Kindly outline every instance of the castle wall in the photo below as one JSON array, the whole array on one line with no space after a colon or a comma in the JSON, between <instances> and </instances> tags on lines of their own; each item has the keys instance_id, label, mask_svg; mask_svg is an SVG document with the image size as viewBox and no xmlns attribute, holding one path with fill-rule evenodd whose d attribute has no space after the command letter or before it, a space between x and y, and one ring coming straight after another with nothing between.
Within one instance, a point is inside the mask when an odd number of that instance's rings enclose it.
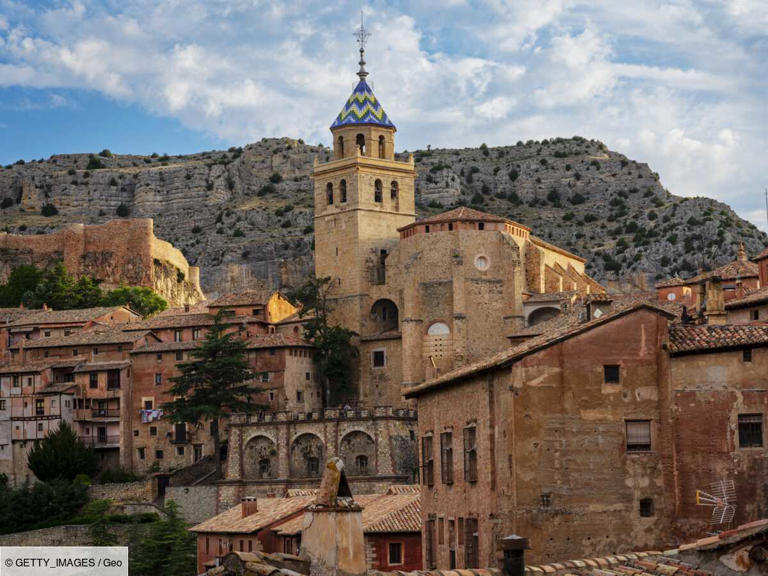
<instances>
[{"instance_id":1,"label":"castle wall","mask_svg":"<svg viewBox=\"0 0 768 576\"><path fill-rule=\"evenodd\" d=\"M59 231L43 235L13 235L5 233L0 233L0 281L6 281L13 268L21 264L30 264L39 267L46 267L61 259L71 275L91 275L103 281L105 288L115 287L121 283L152 288L174 305L196 302L204 298L199 286L199 271L192 270L181 252L170 244L154 237L152 219L112 220L102 225L87 226L76 224Z\"/></svg>"}]
</instances>

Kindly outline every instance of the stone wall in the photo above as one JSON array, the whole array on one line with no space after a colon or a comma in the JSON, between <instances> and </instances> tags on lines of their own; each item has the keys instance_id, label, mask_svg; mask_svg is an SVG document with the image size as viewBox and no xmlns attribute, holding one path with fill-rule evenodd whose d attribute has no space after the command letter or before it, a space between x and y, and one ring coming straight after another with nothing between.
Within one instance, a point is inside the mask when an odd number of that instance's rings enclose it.
<instances>
[{"instance_id":1,"label":"stone wall","mask_svg":"<svg viewBox=\"0 0 768 576\"><path fill-rule=\"evenodd\" d=\"M113 220L101 225L89 226L74 224L65 229L48 234L32 235L17 235L0 233L0 281L6 281L13 268L21 264L29 264L46 268L61 259L68 271L75 275L91 275L101 280L107 289L122 284L150 287L174 305L197 302L204 298L199 285L199 270L189 265L181 252L170 244L155 237L152 219L134 219L130 220Z\"/></svg>"},{"instance_id":2,"label":"stone wall","mask_svg":"<svg viewBox=\"0 0 768 576\"><path fill-rule=\"evenodd\" d=\"M165 498L165 502L173 501L178 505L179 510L185 521L191 524L198 524L216 515L218 511L217 508L217 487L214 485L202 485L198 486L170 486L166 489Z\"/></svg>"},{"instance_id":3,"label":"stone wall","mask_svg":"<svg viewBox=\"0 0 768 576\"><path fill-rule=\"evenodd\" d=\"M153 500L153 488L151 479L137 482L123 483L95 484L89 487L89 494L92 499L108 499L117 502L147 502Z\"/></svg>"},{"instance_id":4,"label":"stone wall","mask_svg":"<svg viewBox=\"0 0 768 576\"><path fill-rule=\"evenodd\" d=\"M10 534L0 535L0 547L9 546L91 546L92 541L88 525L66 525ZM111 525L110 530L116 535L119 545L128 545L132 525ZM145 530L149 524L138 525L138 530Z\"/></svg>"}]
</instances>

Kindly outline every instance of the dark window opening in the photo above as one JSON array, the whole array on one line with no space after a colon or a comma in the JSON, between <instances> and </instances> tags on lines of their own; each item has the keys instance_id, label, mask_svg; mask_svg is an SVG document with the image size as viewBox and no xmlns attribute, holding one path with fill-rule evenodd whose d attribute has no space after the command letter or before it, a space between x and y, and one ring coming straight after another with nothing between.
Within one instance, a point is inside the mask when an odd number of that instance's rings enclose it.
<instances>
[{"instance_id":1,"label":"dark window opening","mask_svg":"<svg viewBox=\"0 0 768 576\"><path fill-rule=\"evenodd\" d=\"M378 157L381 158L385 158L385 139L383 135L381 135L378 139Z\"/></svg>"},{"instance_id":2,"label":"dark window opening","mask_svg":"<svg viewBox=\"0 0 768 576\"><path fill-rule=\"evenodd\" d=\"M92 389L96 389L98 386L98 374L96 373L90 373L89 376L89 388Z\"/></svg>"},{"instance_id":3,"label":"dark window opening","mask_svg":"<svg viewBox=\"0 0 768 576\"><path fill-rule=\"evenodd\" d=\"M468 482L477 482L477 456L476 433L476 427L472 426L464 428L464 479Z\"/></svg>"},{"instance_id":4,"label":"dark window opening","mask_svg":"<svg viewBox=\"0 0 768 576\"><path fill-rule=\"evenodd\" d=\"M752 361L752 349L747 348L743 350L743 361L749 363L753 362Z\"/></svg>"},{"instance_id":5,"label":"dark window opening","mask_svg":"<svg viewBox=\"0 0 768 576\"><path fill-rule=\"evenodd\" d=\"M738 417L739 448L763 447L763 414L740 414Z\"/></svg>"},{"instance_id":6,"label":"dark window opening","mask_svg":"<svg viewBox=\"0 0 768 576\"><path fill-rule=\"evenodd\" d=\"M399 186L397 181L392 181L391 184L390 194L392 200L396 200L398 199L399 191Z\"/></svg>"},{"instance_id":7,"label":"dark window opening","mask_svg":"<svg viewBox=\"0 0 768 576\"><path fill-rule=\"evenodd\" d=\"M377 350L372 352L373 360L373 368L381 368L385 367L386 361L386 356L384 350Z\"/></svg>"},{"instance_id":8,"label":"dark window opening","mask_svg":"<svg viewBox=\"0 0 768 576\"><path fill-rule=\"evenodd\" d=\"M356 144L359 150L360 155L365 156L365 147L366 145L365 140L365 136L362 134L357 134L356 137Z\"/></svg>"},{"instance_id":9,"label":"dark window opening","mask_svg":"<svg viewBox=\"0 0 768 576\"><path fill-rule=\"evenodd\" d=\"M368 475L368 459L367 455L357 455L354 462L356 475L361 476Z\"/></svg>"},{"instance_id":10,"label":"dark window opening","mask_svg":"<svg viewBox=\"0 0 768 576\"><path fill-rule=\"evenodd\" d=\"M422 437L422 457L423 479L424 484L430 487L434 485L434 465L433 456L432 435Z\"/></svg>"},{"instance_id":11,"label":"dark window opening","mask_svg":"<svg viewBox=\"0 0 768 576\"><path fill-rule=\"evenodd\" d=\"M478 230L484 230L484 225L486 225L482 222L481 222L479 223L478 224Z\"/></svg>"},{"instance_id":12,"label":"dark window opening","mask_svg":"<svg viewBox=\"0 0 768 576\"><path fill-rule=\"evenodd\" d=\"M374 201L377 203L381 203L383 200L383 188L381 179L376 179L374 185L375 186L374 193Z\"/></svg>"},{"instance_id":13,"label":"dark window opening","mask_svg":"<svg viewBox=\"0 0 768 576\"><path fill-rule=\"evenodd\" d=\"M344 156L344 141L343 137L340 136L338 139L339 154L342 159Z\"/></svg>"},{"instance_id":14,"label":"dark window opening","mask_svg":"<svg viewBox=\"0 0 768 576\"><path fill-rule=\"evenodd\" d=\"M753 321L758 321L759 319L759 310L752 310L754 311L750 311L750 319Z\"/></svg>"},{"instance_id":15,"label":"dark window opening","mask_svg":"<svg viewBox=\"0 0 768 576\"><path fill-rule=\"evenodd\" d=\"M547 508L551 507L552 501L552 497L550 493L542 493L540 496L541 507L546 508Z\"/></svg>"},{"instance_id":16,"label":"dark window opening","mask_svg":"<svg viewBox=\"0 0 768 576\"><path fill-rule=\"evenodd\" d=\"M607 384L616 384L620 383L620 367L617 365L604 365L604 382Z\"/></svg>"},{"instance_id":17,"label":"dark window opening","mask_svg":"<svg viewBox=\"0 0 768 576\"><path fill-rule=\"evenodd\" d=\"M388 565L397 565L402 564L402 543L398 542L390 542L388 546Z\"/></svg>"},{"instance_id":18,"label":"dark window opening","mask_svg":"<svg viewBox=\"0 0 768 576\"><path fill-rule=\"evenodd\" d=\"M479 551L478 546L479 542L478 527L478 520L475 518L466 518L464 522L465 532L464 541L465 539L465 568L479 568Z\"/></svg>"},{"instance_id":19,"label":"dark window opening","mask_svg":"<svg viewBox=\"0 0 768 576\"><path fill-rule=\"evenodd\" d=\"M327 203L328 205L332 205L334 202L333 184L332 183L328 183L326 187L326 191Z\"/></svg>"},{"instance_id":20,"label":"dark window opening","mask_svg":"<svg viewBox=\"0 0 768 576\"><path fill-rule=\"evenodd\" d=\"M340 202L342 203L346 203L347 201L347 191L346 180L342 179L339 184L340 196Z\"/></svg>"},{"instance_id":21,"label":"dark window opening","mask_svg":"<svg viewBox=\"0 0 768 576\"><path fill-rule=\"evenodd\" d=\"M639 505L639 511L641 517L652 517L654 514L654 501L650 498L645 498L640 500Z\"/></svg>"}]
</instances>

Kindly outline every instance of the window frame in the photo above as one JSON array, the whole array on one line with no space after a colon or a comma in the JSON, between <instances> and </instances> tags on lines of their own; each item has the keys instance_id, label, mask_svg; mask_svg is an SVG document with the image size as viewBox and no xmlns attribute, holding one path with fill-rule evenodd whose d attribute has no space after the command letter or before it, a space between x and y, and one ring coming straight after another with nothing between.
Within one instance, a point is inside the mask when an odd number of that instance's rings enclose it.
<instances>
[{"instance_id":1,"label":"window frame","mask_svg":"<svg viewBox=\"0 0 768 576\"><path fill-rule=\"evenodd\" d=\"M429 487L434 487L434 437L432 433L427 433L421 438L422 460L422 468L423 472L422 479L423 484Z\"/></svg>"},{"instance_id":2,"label":"window frame","mask_svg":"<svg viewBox=\"0 0 768 576\"><path fill-rule=\"evenodd\" d=\"M653 436L652 419L627 419L624 421L625 425L625 449L627 453L647 453L653 451ZM631 424L642 424L640 423L648 425L648 443L630 442L630 437L629 429Z\"/></svg>"},{"instance_id":3,"label":"window frame","mask_svg":"<svg viewBox=\"0 0 768 576\"><path fill-rule=\"evenodd\" d=\"M603 364L603 384L617 385L621 385L621 366L618 364ZM615 369L615 378L612 373Z\"/></svg>"},{"instance_id":4,"label":"window frame","mask_svg":"<svg viewBox=\"0 0 768 576\"><path fill-rule=\"evenodd\" d=\"M763 448L765 443L764 440L764 415L761 413L741 413L737 417L738 449L745 449ZM756 443L754 439L759 433L759 443Z\"/></svg>"},{"instance_id":5,"label":"window frame","mask_svg":"<svg viewBox=\"0 0 768 576\"><path fill-rule=\"evenodd\" d=\"M398 566L404 564L404 558L405 546L403 541L389 541L387 544L387 564L390 566ZM392 559L392 546L394 545L399 546L399 561L395 562Z\"/></svg>"},{"instance_id":6,"label":"window frame","mask_svg":"<svg viewBox=\"0 0 768 576\"><path fill-rule=\"evenodd\" d=\"M387 356L385 348L380 348L371 351L371 369L385 369L387 366ZM377 354L381 354L382 362L381 364L377 364L376 357L377 359Z\"/></svg>"},{"instance_id":7,"label":"window frame","mask_svg":"<svg viewBox=\"0 0 768 576\"><path fill-rule=\"evenodd\" d=\"M440 433L441 467L441 483L447 485L452 485L454 482L454 478L453 445L452 430L446 430Z\"/></svg>"},{"instance_id":8,"label":"window frame","mask_svg":"<svg viewBox=\"0 0 768 576\"><path fill-rule=\"evenodd\" d=\"M478 479L478 473L477 466L478 462L477 447L477 425L474 423L463 428L464 455L464 481L470 483L475 483Z\"/></svg>"}]
</instances>

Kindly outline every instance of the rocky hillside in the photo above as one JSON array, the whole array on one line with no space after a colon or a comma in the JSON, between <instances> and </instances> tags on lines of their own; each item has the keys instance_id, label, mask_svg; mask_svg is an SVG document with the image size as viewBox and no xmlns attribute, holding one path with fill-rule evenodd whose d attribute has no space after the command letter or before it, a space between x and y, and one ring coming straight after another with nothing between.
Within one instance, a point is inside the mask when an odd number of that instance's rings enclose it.
<instances>
[{"instance_id":1,"label":"rocky hillside","mask_svg":"<svg viewBox=\"0 0 768 576\"><path fill-rule=\"evenodd\" d=\"M215 293L261 284L278 287L296 285L312 272L312 199L310 173L314 156L327 161L330 150L287 139L266 139L246 147L181 156L119 156L109 153L57 155L45 160L16 164L0 169L0 228L17 233L42 233L76 222L97 223L120 217L153 217L156 234L181 249L191 264L200 266L203 290ZM706 198L680 198L669 193L650 168L609 150L599 142L576 137L528 142L500 148L434 149L413 152L418 170L417 209L420 215L429 215L461 203L506 216L531 227L537 235L591 260L587 271L599 280L626 287L674 274L691 275L700 267L711 267L734 258L740 240L752 256L768 243L766 235L739 217L726 205Z\"/></svg>"}]
</instances>

